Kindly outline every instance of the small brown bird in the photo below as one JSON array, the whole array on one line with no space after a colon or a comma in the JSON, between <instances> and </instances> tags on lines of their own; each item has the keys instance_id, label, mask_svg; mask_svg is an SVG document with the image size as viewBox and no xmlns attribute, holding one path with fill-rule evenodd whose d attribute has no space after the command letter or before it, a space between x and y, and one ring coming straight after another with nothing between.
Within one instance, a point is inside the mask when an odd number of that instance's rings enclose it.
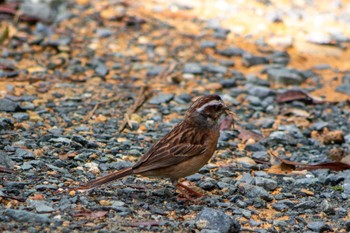
<instances>
[{"instance_id":1,"label":"small brown bird","mask_svg":"<svg viewBox=\"0 0 350 233\"><path fill-rule=\"evenodd\" d=\"M215 151L220 132L220 119L223 114L230 115L233 119L236 114L229 110L222 100L219 95L207 95L198 99L193 103L185 114L184 120L177 125L167 134L150 148L136 164L131 167L110 174L89 182L86 184L77 188L77 190L87 190L126 176L134 174L151 177L160 177L169 178L175 187L179 188L181 187L198 196L202 196L201 195L178 181L181 178L194 174L209 161Z\"/></svg>"}]
</instances>

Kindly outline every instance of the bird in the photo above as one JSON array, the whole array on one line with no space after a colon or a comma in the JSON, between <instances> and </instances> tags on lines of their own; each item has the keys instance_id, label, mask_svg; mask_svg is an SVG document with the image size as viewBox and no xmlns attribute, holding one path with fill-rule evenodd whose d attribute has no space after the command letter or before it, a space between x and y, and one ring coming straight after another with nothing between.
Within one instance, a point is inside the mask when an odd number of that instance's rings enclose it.
<instances>
[{"instance_id":1,"label":"bird","mask_svg":"<svg viewBox=\"0 0 350 233\"><path fill-rule=\"evenodd\" d=\"M232 117L232 123L237 115L227 107L219 95L213 94L200 97L194 101L186 112L183 120L157 142L132 166L109 174L91 181L77 188L77 190L84 191L89 190L123 177L131 175L139 175L147 177L152 177L169 178L173 185L182 193L189 193L199 197L202 195L179 181L179 179L194 174L208 162L214 154L220 134L220 123L224 115L228 115Z\"/></svg>"}]
</instances>

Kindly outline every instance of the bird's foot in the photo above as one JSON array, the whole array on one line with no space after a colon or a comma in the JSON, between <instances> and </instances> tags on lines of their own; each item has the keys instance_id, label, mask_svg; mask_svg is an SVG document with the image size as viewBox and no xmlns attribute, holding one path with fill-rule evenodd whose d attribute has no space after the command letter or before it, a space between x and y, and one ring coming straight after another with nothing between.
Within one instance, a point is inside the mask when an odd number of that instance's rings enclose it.
<instances>
[{"instance_id":1,"label":"bird's foot","mask_svg":"<svg viewBox=\"0 0 350 233\"><path fill-rule=\"evenodd\" d=\"M185 200L188 201L195 201L199 199L204 196L203 194L196 191L186 185L182 183L178 183L176 186L177 190L181 193L180 194L177 198L177 200L181 201Z\"/></svg>"}]
</instances>

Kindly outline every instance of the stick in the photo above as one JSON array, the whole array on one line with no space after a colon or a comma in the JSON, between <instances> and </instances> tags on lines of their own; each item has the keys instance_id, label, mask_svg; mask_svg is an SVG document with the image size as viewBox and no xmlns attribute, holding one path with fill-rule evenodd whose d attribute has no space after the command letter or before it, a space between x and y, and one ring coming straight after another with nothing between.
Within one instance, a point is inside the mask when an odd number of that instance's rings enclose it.
<instances>
[{"instance_id":1,"label":"stick","mask_svg":"<svg viewBox=\"0 0 350 233\"><path fill-rule=\"evenodd\" d=\"M110 99L101 101L101 102L96 103L94 107L84 119L84 121L88 121L93 115L100 105L105 104L106 104L110 103L114 101L118 101L121 97L121 95L118 95Z\"/></svg>"},{"instance_id":2,"label":"stick","mask_svg":"<svg viewBox=\"0 0 350 233\"><path fill-rule=\"evenodd\" d=\"M131 115L135 112L141 107L148 97L150 93L148 86L142 86L140 90L134 103L134 104L129 107L126 113L122 122L119 127L118 132L121 133L125 128L127 123L129 123L130 126L129 118L130 120Z\"/></svg>"}]
</instances>

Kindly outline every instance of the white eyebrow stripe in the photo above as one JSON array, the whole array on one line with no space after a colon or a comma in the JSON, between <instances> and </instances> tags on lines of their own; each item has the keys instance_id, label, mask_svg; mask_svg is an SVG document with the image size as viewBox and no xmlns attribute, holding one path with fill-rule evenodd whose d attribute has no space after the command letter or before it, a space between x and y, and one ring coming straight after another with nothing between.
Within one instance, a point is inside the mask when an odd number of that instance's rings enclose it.
<instances>
[{"instance_id":1,"label":"white eyebrow stripe","mask_svg":"<svg viewBox=\"0 0 350 233\"><path fill-rule=\"evenodd\" d=\"M211 101L205 104L196 110L198 112L202 112L207 106L222 105L223 105L222 101L214 100Z\"/></svg>"}]
</instances>

